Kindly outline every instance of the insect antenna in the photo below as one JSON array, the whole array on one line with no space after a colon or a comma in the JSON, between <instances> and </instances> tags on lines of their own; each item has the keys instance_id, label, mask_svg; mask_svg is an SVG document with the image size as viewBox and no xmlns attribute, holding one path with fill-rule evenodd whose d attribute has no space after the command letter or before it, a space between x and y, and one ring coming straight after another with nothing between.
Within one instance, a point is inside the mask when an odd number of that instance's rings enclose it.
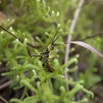
<instances>
[{"instance_id":1,"label":"insect antenna","mask_svg":"<svg viewBox=\"0 0 103 103\"><path fill-rule=\"evenodd\" d=\"M57 30L56 33L55 32L54 36L52 40L52 43L50 44L54 44L54 40L57 34Z\"/></svg>"},{"instance_id":2,"label":"insect antenna","mask_svg":"<svg viewBox=\"0 0 103 103\"><path fill-rule=\"evenodd\" d=\"M56 37L58 30L59 29L57 29L52 40L52 43L50 44L54 45L55 42L60 36L61 35L63 34L58 35L57 37Z\"/></svg>"},{"instance_id":3,"label":"insect antenna","mask_svg":"<svg viewBox=\"0 0 103 103\"><path fill-rule=\"evenodd\" d=\"M1 26L0 27L2 29L11 35L15 38L18 39L22 44L24 40L23 40L19 38L14 34L9 31ZM33 48L38 48L42 46L39 45L33 45L29 43L27 43L27 45Z\"/></svg>"},{"instance_id":4,"label":"insect antenna","mask_svg":"<svg viewBox=\"0 0 103 103\"><path fill-rule=\"evenodd\" d=\"M62 34L59 34L56 38L53 39L52 44L53 46L55 42Z\"/></svg>"}]
</instances>

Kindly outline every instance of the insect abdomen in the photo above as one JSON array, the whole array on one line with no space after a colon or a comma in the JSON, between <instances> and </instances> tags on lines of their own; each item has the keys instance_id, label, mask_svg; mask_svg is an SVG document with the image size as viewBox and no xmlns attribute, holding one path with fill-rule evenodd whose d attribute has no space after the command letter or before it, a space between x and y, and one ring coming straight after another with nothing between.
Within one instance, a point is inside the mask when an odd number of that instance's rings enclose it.
<instances>
[{"instance_id":1,"label":"insect abdomen","mask_svg":"<svg viewBox=\"0 0 103 103\"><path fill-rule=\"evenodd\" d=\"M52 72L56 70L52 67L52 66L47 63L42 65L44 66L44 69L45 67L47 71Z\"/></svg>"}]
</instances>

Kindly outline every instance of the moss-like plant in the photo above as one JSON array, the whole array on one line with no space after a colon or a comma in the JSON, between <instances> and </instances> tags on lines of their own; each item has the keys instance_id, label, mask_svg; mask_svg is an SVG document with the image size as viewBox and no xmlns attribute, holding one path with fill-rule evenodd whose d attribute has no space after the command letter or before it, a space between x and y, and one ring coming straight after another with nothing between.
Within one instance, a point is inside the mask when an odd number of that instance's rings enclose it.
<instances>
[{"instance_id":1,"label":"moss-like plant","mask_svg":"<svg viewBox=\"0 0 103 103\"><path fill-rule=\"evenodd\" d=\"M8 27L12 24L14 25L16 23L20 29L21 30L18 30L10 28L7 30L14 34L17 38L17 39L8 33L4 31L0 31L0 61L2 62L6 62L6 66L7 70L5 73L2 73L2 76L9 76L12 81L12 88L16 90L21 88L23 89L23 93L21 94L21 98L16 99L16 98L10 100L11 103L39 103L37 102L46 103L88 103L89 98L93 98L93 93L89 91L83 87L83 81L80 81L74 82L72 75L69 80L65 80L64 74L67 73L72 72L77 69L76 63L77 65L78 61L78 55L72 57L67 63L68 64L63 64L63 58L61 54L63 50L64 46L62 43L63 42L62 37L61 37L57 39L55 44L59 44L60 45L56 46L54 44L55 58L51 57L49 57L44 53L44 56L42 60L40 57L43 53L42 52L45 52L47 47L51 44L53 39L54 39L55 31L57 36L62 32L62 34L66 33L67 31L67 24L69 24L69 20L65 26L61 22L61 28L58 21L58 19L60 16L58 11L56 12L50 8L49 3L48 3L44 0L21 0L23 1L18 1L18 3L15 2L16 6L21 5L21 8L18 9L26 12L24 13L17 12L18 15L20 15L19 19L16 15L15 19L14 17L15 23L13 24L12 20L8 20L0 23L3 26L7 28ZM86 94L83 99L79 101L75 101L74 97L78 91L81 91ZM47 58L50 66L54 68L53 72L48 71L47 68L43 67L43 62L48 63L46 62ZM63 68L68 67L73 64L76 64L69 70ZM32 48L27 45L29 43L35 46ZM73 89L68 89L69 85L71 85ZM29 91L34 95L29 95L28 92ZM17 25L13 27L17 28ZM22 22L20 25L17 24ZM64 3L63 0L60 1ZM64 17L60 18L63 19ZM49 56L51 56L50 53ZM50 68L49 66L48 69Z\"/></svg>"}]
</instances>

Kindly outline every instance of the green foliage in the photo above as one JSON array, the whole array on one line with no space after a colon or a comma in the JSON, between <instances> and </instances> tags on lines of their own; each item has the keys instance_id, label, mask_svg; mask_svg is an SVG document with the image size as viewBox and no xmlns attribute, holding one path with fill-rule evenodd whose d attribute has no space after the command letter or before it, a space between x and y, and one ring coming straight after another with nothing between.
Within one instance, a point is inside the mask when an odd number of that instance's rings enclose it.
<instances>
[{"instance_id":1,"label":"green foliage","mask_svg":"<svg viewBox=\"0 0 103 103\"><path fill-rule=\"evenodd\" d=\"M80 39L79 37L83 38L89 35L101 32L103 31L102 28L102 23L103 23L101 18L103 17L103 14L100 13L103 12L103 9L100 8L103 6L103 2L102 0L96 1L98 0L90 0L92 1L87 0L84 5L81 11L77 25L74 36L73 35L74 40L76 37L76 39ZM87 72L82 72L78 75L80 75L80 79L84 81L86 87L91 88L89 87L95 86L95 84L101 80L102 80L103 76L102 78L103 69L102 71L103 66L102 64L103 60L95 55L91 53L90 53L86 50L79 48L80 49L79 53L81 54L80 57L79 63L84 63L84 65L87 65L86 68L85 68L81 68L84 69L83 71L85 71L85 70L86 69L86 71ZM98 35L98 37L89 39L85 41L87 42L102 52L103 52L103 41L102 43L103 39L103 36L99 37Z\"/></svg>"},{"instance_id":2,"label":"green foliage","mask_svg":"<svg viewBox=\"0 0 103 103\"><path fill-rule=\"evenodd\" d=\"M1 59L0 61L4 61L7 62L6 65L8 67L8 71L7 72L2 74L4 76L10 76L13 81L12 87L15 89L19 89L23 87L24 91L21 97L22 100L16 99L11 99L11 101L9 102L32 103L30 102L36 103L40 101L44 102L44 103L48 101L51 103L58 102L58 103L62 102L67 103L68 101L73 102L72 98L74 97L77 92L78 91L80 90L87 94L90 97L94 96L93 95L93 94L85 89L82 85L82 81L76 82L75 82L72 80L67 80L64 78L64 74L69 71L68 70L64 71L64 68L67 66L71 65L72 63L76 63L77 65L77 56L70 59L67 64L62 64L64 65L59 64L59 62L58 58L54 59L53 68L54 66L55 70L53 73L51 73L45 70L42 65L42 61L37 57L30 57L30 56L27 49L26 42L27 44L27 39L24 39L24 43L22 43L16 39L16 40L10 35L9 35L5 32L2 31L0 36L1 42L0 46L2 51L1 52L0 54L3 54L1 55ZM70 84L74 86L75 87L71 90L66 89L66 85L70 85ZM35 93L35 95L30 97L28 94L28 90L29 90L34 93ZM17 34L21 34L21 31L17 32L12 29L9 29L16 33ZM35 51L39 52L38 49L34 48L33 48L32 52L33 51L37 50ZM51 79L54 79L55 82L53 83L52 84ZM53 87L54 85L58 87L58 90ZM82 102L87 101L87 99L83 99ZM43 45L45 45L44 43ZM51 41L51 38L50 39Z\"/></svg>"},{"instance_id":3,"label":"green foliage","mask_svg":"<svg viewBox=\"0 0 103 103\"><path fill-rule=\"evenodd\" d=\"M24 40L24 42L22 43L7 33L3 31L0 32L0 62L6 62L7 72L3 73L2 76L9 76L13 82L12 83L12 88L16 90L22 88L23 88L23 94L21 94L21 98L17 99L11 99L10 102L12 103L16 102L17 103L38 103L36 102L49 103L88 103L88 98L93 98L93 93L89 91L83 87L83 81L81 80L87 81L85 80L89 81L85 83L85 86L89 87L98 81L102 79L101 78L97 76L93 81L89 79L94 76L92 70L96 61L96 57L94 56L90 56L90 61L92 60L93 61L90 67L91 68L86 71L85 75L83 74L80 75L81 81L77 81L77 82L74 81L72 76L71 75L69 81L64 78L65 73L70 73L74 72L77 68L78 58L78 56L74 56L69 60L67 64L63 64L64 46L65 45L61 45L55 46L55 52L56 52L54 60L52 60L51 66L56 69L52 73L45 70L47 69L42 66L42 65L45 60L40 60L40 58L35 56L32 57L28 54L33 54L40 55L40 53L45 51L45 49L51 42L57 29L57 25L61 24L61 26L57 35L62 31L63 36L64 36L69 33L68 27L70 26L72 15L71 11L73 12L77 6L78 2L74 0L73 1L59 0L60 1L56 0L55 1L51 0L50 1L46 0L23 0L13 1L11 0L11 3L8 3L9 6L7 6L7 2L3 2L3 4L2 9L9 12L12 18L5 20L0 21L0 25L5 26L3 27L8 28L9 31L14 33L18 37ZM79 19L78 26L74 35L73 36L74 40L76 37L76 33L78 34L80 33L82 37L86 36L81 34L91 33L92 32L88 27L89 24L92 25L91 20L89 20L86 16L85 12L83 12ZM76 94L79 90L80 91L84 92L85 96L82 100L78 101L75 101L74 98ZM28 42L34 45L39 44L43 46L40 48L31 48L27 46ZM58 44L62 44L63 40L63 37L61 37L55 42ZM101 42L97 40L95 44L94 43L95 47L96 47L100 46ZM70 67L71 65L75 65L69 70L64 70L65 67ZM72 89L70 91L67 87L67 85L72 85ZM32 96L28 95L28 91L29 91L35 95ZM85 33L85 30L81 27L85 28L85 27L89 30ZM14 28L13 29L8 27L12 26ZM10 12L12 7L13 8L12 12ZM84 10L88 13L89 10ZM84 56L81 55L81 56L84 60ZM84 21L88 20L88 22ZM59 6L58 4L59 1Z\"/></svg>"}]
</instances>

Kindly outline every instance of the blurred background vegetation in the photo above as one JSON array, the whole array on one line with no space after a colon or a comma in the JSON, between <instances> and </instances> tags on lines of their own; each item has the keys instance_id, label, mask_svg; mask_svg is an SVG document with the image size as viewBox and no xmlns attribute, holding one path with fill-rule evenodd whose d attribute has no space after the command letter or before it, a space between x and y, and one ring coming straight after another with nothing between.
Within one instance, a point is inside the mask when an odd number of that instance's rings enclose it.
<instances>
[{"instance_id":1,"label":"blurred background vegetation","mask_svg":"<svg viewBox=\"0 0 103 103\"><path fill-rule=\"evenodd\" d=\"M71 24L75 10L76 10L79 0L46 0L46 4L45 4L44 6L41 2L41 6L37 4L36 0L1 0L0 7L0 25L1 25L6 28L13 27L13 29L18 31L17 33L21 32L19 33L29 34L30 42L36 43L32 38L38 37L44 42L48 43L49 41L47 40L48 36L48 34L52 35L56 31L55 26L57 23L61 24L61 26L63 34L63 38L59 38L58 42L61 41L66 42L67 35L69 34L69 28ZM94 92L95 97L93 103L102 103L103 99L103 58L99 57L85 49L78 46L71 46L76 50L70 54L70 58L77 54L79 54L80 55L78 63L78 80L84 80L84 86L88 89ZM83 7L81 8L81 12L78 19L76 26L76 28L72 36L73 41L74 40L79 40L88 36L98 33L103 32L103 0L85 0ZM85 40L85 42L86 42L90 44L98 50L102 52L103 54L103 37L97 37ZM64 59L65 51L64 47L60 45L59 48L59 55L60 61L58 62L64 62ZM13 97L9 97L8 100L12 98ZM47 13L51 10L50 14ZM31 37L30 33L31 34L33 35ZM47 6L45 9L45 5ZM44 45L41 43L40 41L41 45ZM47 7L49 6L50 8Z\"/></svg>"}]
</instances>

